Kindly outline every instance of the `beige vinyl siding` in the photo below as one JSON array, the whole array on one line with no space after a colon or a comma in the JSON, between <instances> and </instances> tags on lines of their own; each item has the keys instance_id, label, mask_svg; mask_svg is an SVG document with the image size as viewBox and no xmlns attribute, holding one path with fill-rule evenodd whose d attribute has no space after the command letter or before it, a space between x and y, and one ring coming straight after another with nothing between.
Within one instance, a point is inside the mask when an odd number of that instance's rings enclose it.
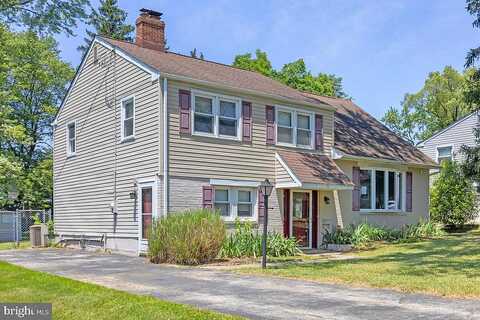
<instances>
[{"instance_id":1,"label":"beige vinyl siding","mask_svg":"<svg viewBox=\"0 0 480 320\"><path fill-rule=\"evenodd\" d=\"M290 183L295 183L295 182L288 172L278 160L275 160L276 176L275 182L278 184L279 183L285 184Z\"/></svg>"},{"instance_id":2,"label":"beige vinyl siding","mask_svg":"<svg viewBox=\"0 0 480 320\"><path fill-rule=\"evenodd\" d=\"M54 133L54 205L56 226L56 232L60 234L88 234L107 233L109 237L138 237L138 215L134 212L135 200L130 199L130 193L135 191L134 186L136 180L143 178L155 178L160 171L159 167L161 128L158 82L152 82L151 75L117 55L115 56L103 46L96 44L99 62L94 65L93 54L88 56L76 82L57 119L57 126ZM120 100L129 96L135 96L135 141L120 142L121 134ZM71 158L66 156L66 124L76 120L76 155ZM116 186L118 215L115 227L110 205L114 200L114 189L116 179ZM114 100L114 76L116 72L116 100ZM158 188L159 201L162 188ZM117 152L117 157L115 162L115 145ZM157 204L161 208L161 200Z\"/></svg>"},{"instance_id":3,"label":"beige vinyl siding","mask_svg":"<svg viewBox=\"0 0 480 320\"><path fill-rule=\"evenodd\" d=\"M169 173L173 176L245 180L262 180L266 177L274 180L275 170L275 164L274 153L279 147L266 145L265 128L265 105L284 105L286 104L251 96L245 96L231 92L226 92L212 88L200 87L176 81L169 81L168 90L169 134ZM217 138L203 137L192 135L179 135L179 106L178 93L179 89L190 90L194 89L236 97L252 103L253 122L252 143L247 143ZM325 154L330 155L333 140L333 112L318 108L313 108L294 106L289 106L324 115L324 136ZM290 148L299 151L306 151L306 149Z\"/></svg>"}]
</instances>

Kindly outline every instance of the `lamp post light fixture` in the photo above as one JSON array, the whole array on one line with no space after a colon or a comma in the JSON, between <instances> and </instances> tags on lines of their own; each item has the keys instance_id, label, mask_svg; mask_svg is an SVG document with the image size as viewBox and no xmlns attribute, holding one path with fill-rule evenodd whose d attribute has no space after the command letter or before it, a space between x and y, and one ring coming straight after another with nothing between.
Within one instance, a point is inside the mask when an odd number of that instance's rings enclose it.
<instances>
[{"instance_id":1,"label":"lamp post light fixture","mask_svg":"<svg viewBox=\"0 0 480 320\"><path fill-rule=\"evenodd\" d=\"M268 215L268 197L270 196L273 189L273 184L267 179L265 179L259 186L261 194L263 195L264 199L264 215L263 226L262 249L262 269L266 269L266 263L267 241L267 237Z\"/></svg>"}]
</instances>

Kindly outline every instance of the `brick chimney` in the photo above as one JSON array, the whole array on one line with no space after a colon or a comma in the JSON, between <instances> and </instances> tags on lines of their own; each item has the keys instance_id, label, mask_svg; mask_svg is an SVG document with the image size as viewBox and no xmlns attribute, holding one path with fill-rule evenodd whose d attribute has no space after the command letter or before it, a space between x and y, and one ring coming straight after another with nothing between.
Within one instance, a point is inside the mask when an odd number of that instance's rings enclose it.
<instances>
[{"instance_id":1,"label":"brick chimney","mask_svg":"<svg viewBox=\"0 0 480 320\"><path fill-rule=\"evenodd\" d=\"M139 11L141 12L139 16L136 20L136 36L135 43L138 45L143 47L160 51L165 51L165 23L161 19L162 13L155 11L143 8Z\"/></svg>"}]
</instances>

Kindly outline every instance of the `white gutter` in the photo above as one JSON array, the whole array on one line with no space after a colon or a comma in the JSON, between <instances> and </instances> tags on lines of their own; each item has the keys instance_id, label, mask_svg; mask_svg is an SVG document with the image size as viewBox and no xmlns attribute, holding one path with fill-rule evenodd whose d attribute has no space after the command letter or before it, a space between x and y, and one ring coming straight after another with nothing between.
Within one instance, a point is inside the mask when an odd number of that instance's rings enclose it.
<instances>
[{"instance_id":1,"label":"white gutter","mask_svg":"<svg viewBox=\"0 0 480 320\"><path fill-rule=\"evenodd\" d=\"M381 163L397 165L401 165L405 166L423 168L428 168L432 169L441 167L439 165L431 164L425 164L408 162L396 160L383 159L381 158L367 157L355 156L347 154L343 154L343 155L336 159L348 160L361 161L373 161Z\"/></svg>"},{"instance_id":2,"label":"white gutter","mask_svg":"<svg viewBox=\"0 0 480 320\"><path fill-rule=\"evenodd\" d=\"M168 108L167 101L168 85L168 81L166 77L163 80L163 215L166 216L168 212L169 205L168 192L168 132ZM160 80L159 83L160 86Z\"/></svg>"},{"instance_id":3,"label":"white gutter","mask_svg":"<svg viewBox=\"0 0 480 320\"><path fill-rule=\"evenodd\" d=\"M202 80L192 78L184 76L171 74L167 73L162 73L162 76L166 77L170 79L180 81L213 87L225 90L247 94L265 98L277 100L286 103L311 107L325 109L323 110L334 111L338 108L324 103L310 103L305 101L301 101L289 98L274 94L270 94L254 90L240 88L213 82Z\"/></svg>"}]
</instances>

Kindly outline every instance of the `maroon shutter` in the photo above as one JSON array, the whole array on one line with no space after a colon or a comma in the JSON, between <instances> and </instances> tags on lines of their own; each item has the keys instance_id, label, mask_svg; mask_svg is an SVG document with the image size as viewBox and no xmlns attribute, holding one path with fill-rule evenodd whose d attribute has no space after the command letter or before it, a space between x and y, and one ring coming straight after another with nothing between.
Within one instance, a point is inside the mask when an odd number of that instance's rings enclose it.
<instances>
[{"instance_id":1,"label":"maroon shutter","mask_svg":"<svg viewBox=\"0 0 480 320\"><path fill-rule=\"evenodd\" d=\"M406 172L406 211L408 212L412 212L413 208L413 193L412 195L413 176L412 172Z\"/></svg>"},{"instance_id":2,"label":"maroon shutter","mask_svg":"<svg viewBox=\"0 0 480 320\"><path fill-rule=\"evenodd\" d=\"M324 141L323 134L323 115L316 114L315 117L315 149L318 150L323 150L323 139Z\"/></svg>"},{"instance_id":3,"label":"maroon shutter","mask_svg":"<svg viewBox=\"0 0 480 320\"><path fill-rule=\"evenodd\" d=\"M284 236L289 238L290 234L290 190L288 189L284 189L283 203L284 215L283 223L284 229Z\"/></svg>"},{"instance_id":4,"label":"maroon shutter","mask_svg":"<svg viewBox=\"0 0 480 320\"><path fill-rule=\"evenodd\" d=\"M258 192L258 214L259 222L261 222L263 221L264 213L264 198L263 194L259 189Z\"/></svg>"},{"instance_id":5,"label":"maroon shutter","mask_svg":"<svg viewBox=\"0 0 480 320\"><path fill-rule=\"evenodd\" d=\"M352 192L352 211L359 211L360 209L360 168L358 167L353 167L352 175L352 179L354 184L354 188Z\"/></svg>"},{"instance_id":6,"label":"maroon shutter","mask_svg":"<svg viewBox=\"0 0 480 320\"><path fill-rule=\"evenodd\" d=\"M318 191L313 189L312 194L312 248L318 248Z\"/></svg>"},{"instance_id":7,"label":"maroon shutter","mask_svg":"<svg viewBox=\"0 0 480 320\"><path fill-rule=\"evenodd\" d=\"M269 145L274 145L275 143L275 110L274 106L268 106L267 104L266 109L266 144Z\"/></svg>"},{"instance_id":8,"label":"maroon shutter","mask_svg":"<svg viewBox=\"0 0 480 320\"><path fill-rule=\"evenodd\" d=\"M252 106L250 102L242 101L242 124L243 128L242 133L242 140L245 142L251 142L252 140Z\"/></svg>"},{"instance_id":9,"label":"maroon shutter","mask_svg":"<svg viewBox=\"0 0 480 320\"><path fill-rule=\"evenodd\" d=\"M203 186L203 195L202 199L203 208L213 209L213 187L211 186Z\"/></svg>"},{"instance_id":10,"label":"maroon shutter","mask_svg":"<svg viewBox=\"0 0 480 320\"><path fill-rule=\"evenodd\" d=\"M190 134L191 130L191 118L190 120L191 114L191 95L190 91L186 90L179 90L179 98L180 120L180 133Z\"/></svg>"}]
</instances>

